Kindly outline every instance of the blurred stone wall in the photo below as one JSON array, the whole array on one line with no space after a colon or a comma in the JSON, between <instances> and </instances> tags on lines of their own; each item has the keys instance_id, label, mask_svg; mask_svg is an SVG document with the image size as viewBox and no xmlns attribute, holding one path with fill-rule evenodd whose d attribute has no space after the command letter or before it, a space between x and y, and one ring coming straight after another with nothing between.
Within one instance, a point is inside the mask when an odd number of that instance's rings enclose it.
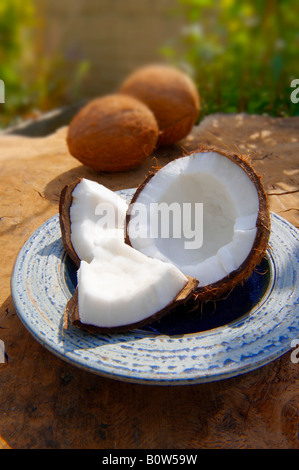
<instances>
[{"instance_id":1,"label":"blurred stone wall","mask_svg":"<svg viewBox=\"0 0 299 470\"><path fill-rule=\"evenodd\" d=\"M76 64L83 60L89 61L90 65L89 75L84 84L84 95L88 97L115 91L125 76L138 66L155 61L163 61L163 57L160 52L160 48L179 34L182 21L178 15L172 14L178 5L177 0L36 0L38 11L41 17L41 31L42 53L49 56L59 53L65 58L69 67L70 79Z\"/></svg>"}]
</instances>

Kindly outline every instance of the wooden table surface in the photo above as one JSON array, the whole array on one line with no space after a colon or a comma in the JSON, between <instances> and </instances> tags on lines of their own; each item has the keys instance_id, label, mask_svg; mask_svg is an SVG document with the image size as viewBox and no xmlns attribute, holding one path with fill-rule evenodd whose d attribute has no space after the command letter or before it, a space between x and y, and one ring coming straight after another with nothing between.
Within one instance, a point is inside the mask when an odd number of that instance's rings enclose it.
<instances>
[{"instance_id":1,"label":"wooden table surface","mask_svg":"<svg viewBox=\"0 0 299 470\"><path fill-rule=\"evenodd\" d=\"M1 265L0 280L0 339L4 341L8 362L0 368L0 448L98 449L169 449L232 448L298 448L299 410L298 394L299 365L291 361L290 352L262 368L238 377L207 384L180 386L156 386L125 383L97 376L79 369L54 356L38 343L22 325L15 311L10 292L10 277L15 259L24 242L47 219L58 212L59 194L64 185L81 176L98 181L114 190L133 187L139 184L154 164L163 165L181 152L181 147L188 150L203 144L211 144L251 155L253 166L263 178L271 209L298 227L299 124L299 117L281 119L259 116L215 114L203 120L179 146L157 152L136 170L117 174L97 174L82 165L68 153L65 141L67 127L63 126L46 136L35 135L31 131L40 125L30 126L30 132L22 131L0 136L0 167L1 171L0 252Z\"/></svg>"}]
</instances>

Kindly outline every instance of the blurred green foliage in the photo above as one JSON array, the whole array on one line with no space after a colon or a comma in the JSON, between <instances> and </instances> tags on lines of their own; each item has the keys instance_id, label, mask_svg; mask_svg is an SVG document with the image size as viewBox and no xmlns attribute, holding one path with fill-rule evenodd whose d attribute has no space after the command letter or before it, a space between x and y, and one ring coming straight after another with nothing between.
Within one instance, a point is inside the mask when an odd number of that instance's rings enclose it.
<instances>
[{"instance_id":1,"label":"blurred green foliage","mask_svg":"<svg viewBox=\"0 0 299 470\"><path fill-rule=\"evenodd\" d=\"M162 48L162 53L171 63L181 66L192 75L198 87L201 98L201 118L207 114L217 112L245 112L278 116L299 115L299 105L291 102L290 95L293 90L290 86L292 80L299 77L299 30L298 26L299 10L299 0L174 0L175 12L183 18L185 26L176 37ZM4 80L6 103L0 105L0 128L27 117L72 102L78 98L82 83L89 70L89 64L85 61L71 63L57 51L54 56L45 56L40 34L42 23L47 18L39 18L35 6L35 0L0 0L0 79Z\"/></svg>"},{"instance_id":2,"label":"blurred green foliage","mask_svg":"<svg viewBox=\"0 0 299 470\"><path fill-rule=\"evenodd\" d=\"M81 82L88 70L89 64L83 61L75 65L72 75L72 80L68 79L70 75L69 68L74 64L67 64L65 59L57 53L54 57L46 57L43 53L38 33L41 26L41 20L36 13L34 0L1 0L0 5L0 78L5 84L5 104L0 104L0 127L4 127L10 124L14 124L20 120L71 102L78 94Z\"/></svg>"},{"instance_id":3,"label":"blurred green foliage","mask_svg":"<svg viewBox=\"0 0 299 470\"><path fill-rule=\"evenodd\" d=\"M183 15L185 26L177 37L163 47L161 52L170 62L183 68L192 75L198 87L201 97L201 118L207 114L217 112L244 112L277 116L299 115L299 105L291 102L290 95L293 90L290 86L292 79L299 78L299 30L298 26L299 10L299 2L294 0L177 0L178 8L172 13Z\"/></svg>"}]
</instances>

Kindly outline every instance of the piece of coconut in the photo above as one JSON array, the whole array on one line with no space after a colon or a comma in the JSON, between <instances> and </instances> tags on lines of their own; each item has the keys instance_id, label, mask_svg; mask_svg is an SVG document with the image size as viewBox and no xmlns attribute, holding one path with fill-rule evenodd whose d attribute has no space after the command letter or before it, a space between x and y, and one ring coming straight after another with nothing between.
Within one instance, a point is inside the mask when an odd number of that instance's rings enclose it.
<instances>
[{"instance_id":1,"label":"piece of coconut","mask_svg":"<svg viewBox=\"0 0 299 470\"><path fill-rule=\"evenodd\" d=\"M99 183L82 178L64 187L61 193L59 207L59 216L63 244L66 251L78 267L81 260L88 262L92 261L94 254L94 249L96 245L106 238L118 238L124 241L124 224L127 208L128 207L126 201L114 192Z\"/></svg>"},{"instance_id":2,"label":"piece of coconut","mask_svg":"<svg viewBox=\"0 0 299 470\"><path fill-rule=\"evenodd\" d=\"M122 242L119 238L107 239L95 248L95 255L90 264L82 260L78 273L78 286L74 295L69 301L66 307L66 313L72 324L92 332L119 332L143 326L160 318L190 298L197 284L196 280L186 277L174 265L150 258Z\"/></svg>"},{"instance_id":3,"label":"piece of coconut","mask_svg":"<svg viewBox=\"0 0 299 470\"><path fill-rule=\"evenodd\" d=\"M204 300L218 297L223 293L232 289L235 285L244 281L261 261L266 252L270 231L270 217L266 194L260 179L246 160L232 153L217 149L205 149L172 161L156 173L150 175L136 191L127 214L126 235L126 242L148 256L172 263L185 274L198 279L197 298ZM174 207L177 203L182 210L171 223L173 230L177 233L181 232L181 236L164 237L157 231L158 235L152 237L153 229L152 208L158 206ZM203 214L195 228L194 221L185 219L184 207L191 206L196 207L201 203ZM145 208L146 216L140 217L136 223L138 212L142 212L140 208ZM191 235L202 243L192 243ZM162 217L165 221L167 210ZM192 230L192 223L196 230Z\"/></svg>"},{"instance_id":4,"label":"piece of coconut","mask_svg":"<svg viewBox=\"0 0 299 470\"><path fill-rule=\"evenodd\" d=\"M119 196L102 185L83 178L65 186L61 193L59 208L59 216L63 244L68 254L78 267L77 276L78 283L75 293L68 302L65 311L65 327L69 319L71 323L89 331L123 331L145 325L163 316L191 297L198 282L182 273L174 265L150 258L124 243L124 227L127 208L126 202ZM99 222L105 210L110 215L104 224Z\"/></svg>"}]
</instances>

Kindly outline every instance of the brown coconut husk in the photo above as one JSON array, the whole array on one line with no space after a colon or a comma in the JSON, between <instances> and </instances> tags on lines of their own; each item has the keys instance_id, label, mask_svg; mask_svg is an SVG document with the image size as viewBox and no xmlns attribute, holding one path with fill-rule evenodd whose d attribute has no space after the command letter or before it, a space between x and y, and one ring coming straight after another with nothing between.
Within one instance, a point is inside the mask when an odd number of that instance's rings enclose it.
<instances>
[{"instance_id":1,"label":"brown coconut husk","mask_svg":"<svg viewBox=\"0 0 299 470\"><path fill-rule=\"evenodd\" d=\"M256 224L257 230L256 236L251 250L245 261L234 271L217 282L206 286L198 286L195 290L191 304L197 305L201 302L220 299L221 297L226 296L238 285L243 284L251 275L256 267L260 264L266 253L270 236L270 230L271 226L269 206L267 196L260 178L251 165L249 157L214 147L205 147L193 150L189 154L208 152L216 152L231 160L242 168L254 184L258 192L259 204L259 210ZM134 204L137 200L140 194L146 185L150 180L159 170L153 170L138 187L132 199L130 204ZM126 232L125 239L126 243L132 246L128 227L130 219L129 212L126 217ZM189 155L186 153L182 157Z\"/></svg>"},{"instance_id":2,"label":"brown coconut husk","mask_svg":"<svg viewBox=\"0 0 299 470\"><path fill-rule=\"evenodd\" d=\"M155 115L160 131L158 146L163 146L170 145L182 139L188 135L196 122L198 117L200 105L200 99L195 85L189 76L176 68L165 65L159 65L153 64L141 68L132 73L124 82L121 86L119 92L128 95L135 97L147 105Z\"/></svg>"},{"instance_id":3,"label":"brown coconut husk","mask_svg":"<svg viewBox=\"0 0 299 470\"><path fill-rule=\"evenodd\" d=\"M61 192L60 196L59 205L59 220L62 238L63 247L72 260L75 264L77 268L80 266L80 259L75 251L71 241L71 228L70 213L70 209L72 202L73 197L72 196L73 191L82 178L76 180L70 184L65 186Z\"/></svg>"},{"instance_id":4,"label":"brown coconut husk","mask_svg":"<svg viewBox=\"0 0 299 470\"><path fill-rule=\"evenodd\" d=\"M84 164L96 171L109 172L117 172L130 170L138 166L151 154L155 147L159 136L159 130L157 122L153 113L146 105L135 98L118 94L114 94L94 99L80 110L70 123L67 136L67 144L71 155Z\"/></svg>"}]
</instances>

